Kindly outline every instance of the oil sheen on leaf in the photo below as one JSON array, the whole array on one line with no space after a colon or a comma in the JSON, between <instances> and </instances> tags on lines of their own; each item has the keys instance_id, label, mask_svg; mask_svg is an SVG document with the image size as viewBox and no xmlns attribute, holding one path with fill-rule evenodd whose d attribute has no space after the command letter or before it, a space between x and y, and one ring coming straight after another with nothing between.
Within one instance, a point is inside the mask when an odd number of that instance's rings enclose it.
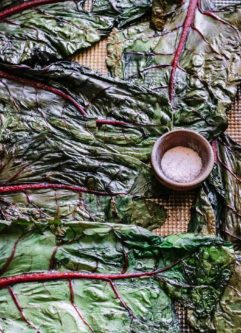
<instances>
[{"instance_id":1,"label":"oil sheen on leaf","mask_svg":"<svg viewBox=\"0 0 241 333\"><path fill-rule=\"evenodd\" d=\"M200 132L208 137L216 136L224 130L226 125L225 112L230 105L237 91L237 85L240 81L241 75L241 68L240 57L241 53L239 24L237 27L237 18L232 22L224 21L221 17L216 16L208 7L208 11L196 1L186 1L181 5L176 6L175 10L166 19L162 31L153 30L148 22L141 23L121 31L115 31L109 41L109 51L108 64L113 75L147 86L161 94L167 96L172 104L174 112L174 126L189 127ZM226 12L229 13L229 9L225 8ZM235 10L238 16L239 11Z\"/></svg>"},{"instance_id":2,"label":"oil sheen on leaf","mask_svg":"<svg viewBox=\"0 0 241 333\"><path fill-rule=\"evenodd\" d=\"M93 12L88 12L83 9L84 1L64 0L31 0L27 1L2 1L0 7L0 60L8 63L15 64L26 62L32 64L51 61L68 57L76 52L87 48L98 41L109 33L115 24L123 22L130 22L142 15L151 7L147 0L138 6L138 1L126 1L129 9L120 14L118 9L113 14Z\"/></svg>"},{"instance_id":3,"label":"oil sheen on leaf","mask_svg":"<svg viewBox=\"0 0 241 333\"><path fill-rule=\"evenodd\" d=\"M177 301L190 310L189 318L193 326L200 328L202 332L211 332L210 328L215 324L213 317L216 313L217 304L229 279L234 258L231 249L219 239L188 234L171 236L164 238L155 235L142 228L113 224L83 223L70 222L31 226L21 221L11 226L1 225L0 246L1 255L0 262L1 275L0 280L0 327L4 332L23 331L49 333L55 331L66 333L67 327L74 332L123 333L146 333L148 329L153 333L179 333L180 331L173 304ZM202 320L198 320L201 314Z\"/></svg>"},{"instance_id":4,"label":"oil sheen on leaf","mask_svg":"<svg viewBox=\"0 0 241 333\"><path fill-rule=\"evenodd\" d=\"M67 219L106 221L107 214L112 220L124 223L132 222L151 227L151 221L155 226L157 219L161 224L166 214L158 203L149 203L148 198L159 197L159 191L156 187L156 181L152 173L149 161L152 147L157 138L169 129L171 120L170 106L167 99L147 89L138 87L128 83L99 75L70 62L60 62L38 70L33 70L26 67L4 67L1 73L0 95L1 99L0 108L2 125L0 141L1 145L1 169L0 173L1 211L3 219L14 221L21 218L30 221L37 221ZM136 203L136 212L133 216L129 211L130 202ZM143 222L138 221L141 213ZM113 209L113 201L117 201Z\"/></svg>"}]
</instances>

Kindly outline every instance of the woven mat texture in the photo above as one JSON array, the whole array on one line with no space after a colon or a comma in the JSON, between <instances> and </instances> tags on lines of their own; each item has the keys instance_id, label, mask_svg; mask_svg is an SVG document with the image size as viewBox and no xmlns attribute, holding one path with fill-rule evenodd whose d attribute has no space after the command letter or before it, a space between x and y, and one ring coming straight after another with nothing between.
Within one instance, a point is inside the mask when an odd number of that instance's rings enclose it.
<instances>
[{"instance_id":1,"label":"woven mat texture","mask_svg":"<svg viewBox=\"0 0 241 333\"><path fill-rule=\"evenodd\" d=\"M186 232L191 213L190 210L194 200L194 192L187 193L172 193L168 200L160 200L160 205L162 205L166 208L167 214L167 218L164 225L160 226L160 228L156 229L156 233L162 236L180 232ZM104 39L86 51L75 56L74 59L83 65L91 68L105 74L108 72L105 61L107 53L106 51L106 47L108 39ZM237 96L229 113L229 124L227 132L235 141L241 144L241 119L240 115L241 109L241 89L239 89ZM177 304L176 310L180 323L182 333L193 333L194 331L187 325L186 318L186 312ZM213 0L218 6L231 5L239 3L241 0ZM87 10L91 8L91 1L87 1L85 9Z\"/></svg>"}]
</instances>

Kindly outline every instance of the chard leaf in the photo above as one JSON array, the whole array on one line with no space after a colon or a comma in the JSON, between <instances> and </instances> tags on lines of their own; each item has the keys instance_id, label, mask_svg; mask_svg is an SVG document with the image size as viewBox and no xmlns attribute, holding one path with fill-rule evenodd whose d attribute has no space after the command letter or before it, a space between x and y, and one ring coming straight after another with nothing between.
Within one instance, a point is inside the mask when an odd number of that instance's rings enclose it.
<instances>
[{"instance_id":1,"label":"chard leaf","mask_svg":"<svg viewBox=\"0 0 241 333\"><path fill-rule=\"evenodd\" d=\"M218 10L212 1L160 1L156 0L153 4L153 23L159 31L154 30L147 22L113 33L108 46L109 51L108 64L113 75L123 78L148 87L169 98L173 109L173 127L189 127L212 139L223 133L226 125L226 112L229 108L237 90L237 86L241 79L240 4L233 6L225 6ZM240 238L240 168L239 164L240 156L240 148L224 136L225 145L236 152L224 151L224 147L219 146L220 163L229 167L225 169L217 164L209 179L202 187L193 210L193 214L190 226L191 231L207 233L214 233L217 226L220 235L229 233L228 239L233 240L236 236L235 245L239 248Z\"/></svg>"},{"instance_id":2,"label":"chard leaf","mask_svg":"<svg viewBox=\"0 0 241 333\"><path fill-rule=\"evenodd\" d=\"M68 57L81 50L88 48L94 43L98 41L104 36L108 35L114 25L118 22L129 22L135 19L147 11L150 6L149 2L146 1L138 5L138 1L132 2L128 2L128 11L126 10L121 14L117 11L111 15L95 12L88 12L83 9L84 0L77 1L71 0L31 0L27 1L4 1L0 7L0 60L7 63L16 64L27 62L33 64L41 62L47 62Z\"/></svg>"},{"instance_id":3,"label":"chard leaf","mask_svg":"<svg viewBox=\"0 0 241 333\"><path fill-rule=\"evenodd\" d=\"M152 0L121 0L123 1L117 0L93 0L92 5L92 9L93 13L97 13L98 15L102 14L103 15L107 15L111 17L116 17L116 21L119 27L121 27L125 25L134 19L137 19L148 13L151 8Z\"/></svg>"},{"instance_id":4,"label":"chard leaf","mask_svg":"<svg viewBox=\"0 0 241 333\"><path fill-rule=\"evenodd\" d=\"M196 200L192 208L192 212L191 219L189 223L189 230L195 232L206 234L216 234L217 228L221 224L223 204L224 191L223 186L221 172L220 168L215 164L214 168L211 173L209 177L202 185L197 195Z\"/></svg>"},{"instance_id":5,"label":"chard leaf","mask_svg":"<svg viewBox=\"0 0 241 333\"><path fill-rule=\"evenodd\" d=\"M223 205L223 211L222 222L219 229L220 233L225 237L223 238L233 241L236 246L236 248L241 249L241 227L240 223L241 219L241 146L234 142L230 137L224 135L219 138L218 145L218 160L219 166L222 171L222 176L224 188L224 197L225 205Z\"/></svg>"},{"instance_id":6,"label":"chard leaf","mask_svg":"<svg viewBox=\"0 0 241 333\"><path fill-rule=\"evenodd\" d=\"M21 2L16 2L5 10L0 11L0 60L6 62L16 64L30 61L34 62L45 61L62 58L71 55L77 51L88 47L95 42L99 41L101 37L110 31L112 24L111 19L94 16L84 11L82 7L83 1L76 2L72 1L49 1L49 4L39 4L28 9L22 10L13 15L8 15L4 17L5 12L14 8L21 8ZM28 1L23 4L30 4L34 1Z\"/></svg>"},{"instance_id":7,"label":"chard leaf","mask_svg":"<svg viewBox=\"0 0 241 333\"><path fill-rule=\"evenodd\" d=\"M206 227L210 224L212 219L217 228L219 234L226 239L233 242L236 249L240 250L241 240L241 231L240 227L241 211L241 147L225 134L218 138L216 143L217 157L216 172L213 172L203 187L194 210L189 228L190 231L205 231Z\"/></svg>"},{"instance_id":8,"label":"chard leaf","mask_svg":"<svg viewBox=\"0 0 241 333\"><path fill-rule=\"evenodd\" d=\"M159 204L148 200L159 196L159 191L149 163L152 147L157 138L170 128L171 116L170 106L167 99L147 89L138 87L128 83L99 75L81 67L76 63L60 62L43 68L34 70L25 66L11 67L2 66L0 88L0 97L1 131L0 135L1 151L1 168L0 175L1 209L2 219L14 221L20 219L39 222L44 220L67 219L105 221L109 218L113 221L124 223L130 222L152 227L165 219L165 214ZM136 206L136 212L130 212L130 206L134 202Z\"/></svg>"},{"instance_id":9,"label":"chard leaf","mask_svg":"<svg viewBox=\"0 0 241 333\"><path fill-rule=\"evenodd\" d=\"M73 222L49 224L40 226L28 225L20 221L11 226L3 225L0 237L0 267L1 271L0 282L0 327L4 332L9 333L13 330L20 332L37 332L48 333L56 331L65 333L67 328L73 332L124 333L143 333L149 330L154 333L171 332L181 332L174 309L174 303L178 301L190 310L192 325L206 332L211 332L217 304L229 279L234 259L231 249L219 239L188 234L178 235L161 238L141 228L114 224L80 223ZM202 321L196 321L201 313Z\"/></svg>"},{"instance_id":10,"label":"chard leaf","mask_svg":"<svg viewBox=\"0 0 241 333\"><path fill-rule=\"evenodd\" d=\"M241 270L240 259L237 259L233 274L225 290L217 309L215 316L215 324L218 333L238 333L240 329L241 323Z\"/></svg>"},{"instance_id":11,"label":"chard leaf","mask_svg":"<svg viewBox=\"0 0 241 333\"><path fill-rule=\"evenodd\" d=\"M232 20L232 24L215 15L204 1L201 6L197 0L190 0L173 7L175 8L170 14L168 5L163 29L159 32L151 28L148 22L133 26L121 31L116 31L110 39L108 49L109 53L108 64L113 75L147 86L161 94L168 97L175 112L173 116L174 126L190 127L210 138L219 134L225 129L226 123L225 112L230 105L237 91L237 85L240 81L241 75L241 65L240 61L241 51L239 26L236 19ZM241 16L236 7L235 14ZM161 10L166 9L163 4ZM225 9L228 14L229 9Z\"/></svg>"}]
</instances>

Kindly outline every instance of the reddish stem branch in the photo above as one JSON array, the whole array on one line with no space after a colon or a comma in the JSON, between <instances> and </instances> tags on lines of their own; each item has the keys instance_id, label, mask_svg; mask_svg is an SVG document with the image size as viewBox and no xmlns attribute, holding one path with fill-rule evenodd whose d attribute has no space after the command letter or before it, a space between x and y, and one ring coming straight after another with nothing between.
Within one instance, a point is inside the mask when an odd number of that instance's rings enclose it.
<instances>
[{"instance_id":1,"label":"reddish stem branch","mask_svg":"<svg viewBox=\"0 0 241 333\"><path fill-rule=\"evenodd\" d=\"M129 279L144 278L153 277L172 268L184 260L184 257L163 268L157 270L146 272L137 272L122 274L102 274L92 273L70 272L57 272L29 273L12 276L0 278L0 288L6 287L20 283L35 282L43 282L57 280L83 279L96 280L100 280L109 282L111 280L120 280Z\"/></svg>"},{"instance_id":2,"label":"reddish stem branch","mask_svg":"<svg viewBox=\"0 0 241 333\"><path fill-rule=\"evenodd\" d=\"M241 294L238 289L237 290L234 286L228 285L227 286L227 287L232 289L233 290L237 293L240 298L241 296Z\"/></svg>"},{"instance_id":3,"label":"reddish stem branch","mask_svg":"<svg viewBox=\"0 0 241 333\"><path fill-rule=\"evenodd\" d=\"M226 230L224 230L224 233L236 239L241 241L241 237L238 236L231 233Z\"/></svg>"},{"instance_id":4,"label":"reddish stem branch","mask_svg":"<svg viewBox=\"0 0 241 333\"><path fill-rule=\"evenodd\" d=\"M0 193L19 192L27 190L31 190L52 189L63 189L76 192L86 193L97 194L95 195L105 196L107 195L112 196L124 194L126 194L127 193L119 192L114 192L116 193L108 192L104 192L92 190L78 186L73 185L57 184L40 183L36 184L26 184L16 185L4 186L0 186Z\"/></svg>"},{"instance_id":5,"label":"reddish stem branch","mask_svg":"<svg viewBox=\"0 0 241 333\"><path fill-rule=\"evenodd\" d=\"M53 270L55 266L56 260L56 258L55 258L58 248L57 244L54 248L54 249L51 256L49 266L49 270Z\"/></svg>"},{"instance_id":6,"label":"reddish stem branch","mask_svg":"<svg viewBox=\"0 0 241 333\"><path fill-rule=\"evenodd\" d=\"M238 177L233 171L229 169L227 165L222 162L218 154L217 153L217 158L220 165L226 170L239 182L241 182L241 178Z\"/></svg>"},{"instance_id":7,"label":"reddish stem branch","mask_svg":"<svg viewBox=\"0 0 241 333\"><path fill-rule=\"evenodd\" d=\"M0 78L2 78L20 83L24 85L30 86L36 89L48 91L52 93L61 97L71 103L81 114L85 116L86 112L84 108L77 102L76 102L74 98L61 90L51 86L45 84L41 82L30 79L24 78L19 77L3 71L0 71Z\"/></svg>"},{"instance_id":8,"label":"reddish stem branch","mask_svg":"<svg viewBox=\"0 0 241 333\"><path fill-rule=\"evenodd\" d=\"M65 0L32 0L19 5L16 5L10 8L6 9L1 12L0 13L0 20L2 20L8 17L21 12L28 9L42 5L67 1Z\"/></svg>"},{"instance_id":9,"label":"reddish stem branch","mask_svg":"<svg viewBox=\"0 0 241 333\"><path fill-rule=\"evenodd\" d=\"M173 32L182 28L182 25L178 26L170 30L161 32L160 36L164 36L169 34ZM155 39L155 36L154 37Z\"/></svg>"},{"instance_id":10,"label":"reddish stem branch","mask_svg":"<svg viewBox=\"0 0 241 333\"><path fill-rule=\"evenodd\" d=\"M221 18L215 14L214 15L215 11L203 11L199 3L198 4L198 9L200 12L202 14L209 17L213 18L213 19L222 23L229 26L235 30L237 30L233 25L226 21Z\"/></svg>"},{"instance_id":11,"label":"reddish stem branch","mask_svg":"<svg viewBox=\"0 0 241 333\"><path fill-rule=\"evenodd\" d=\"M140 73L142 73L151 69L162 68L170 67L172 65L170 64L162 64L158 65L155 65L147 67L141 70L140 69Z\"/></svg>"},{"instance_id":12,"label":"reddish stem branch","mask_svg":"<svg viewBox=\"0 0 241 333\"><path fill-rule=\"evenodd\" d=\"M191 28L198 33L206 44L208 44L208 45L212 51L213 52L217 54L219 53L214 49L214 48L211 43L207 40L201 31L193 24Z\"/></svg>"},{"instance_id":13,"label":"reddish stem branch","mask_svg":"<svg viewBox=\"0 0 241 333\"><path fill-rule=\"evenodd\" d=\"M14 292L12 288L10 287L8 287L8 289L12 299L16 306L19 312L22 319L29 327L33 329L38 333L40 333L40 332L25 316L22 308L17 297Z\"/></svg>"},{"instance_id":14,"label":"reddish stem branch","mask_svg":"<svg viewBox=\"0 0 241 333\"><path fill-rule=\"evenodd\" d=\"M17 177L22 174L25 169L30 166L31 166L31 163L27 163L19 169L12 177L11 176L9 180L8 178L8 183L10 183L14 181L14 179L15 181Z\"/></svg>"},{"instance_id":15,"label":"reddish stem branch","mask_svg":"<svg viewBox=\"0 0 241 333\"><path fill-rule=\"evenodd\" d=\"M175 51L173 60L171 65L172 65L170 76L169 85L169 98L172 103L172 101L174 96L175 82L175 78L176 70L178 67L181 55L187 39L189 31L193 23L195 15L195 12L197 8L198 2L198 0L190 0L190 2L188 8L186 17L184 21L182 32L179 41L176 51Z\"/></svg>"},{"instance_id":16,"label":"reddish stem branch","mask_svg":"<svg viewBox=\"0 0 241 333\"><path fill-rule=\"evenodd\" d=\"M14 257L16 250L17 246L19 242L22 237L21 235L15 242L14 244L10 255L3 266L0 269L0 276L4 274L10 265Z\"/></svg>"},{"instance_id":17,"label":"reddish stem branch","mask_svg":"<svg viewBox=\"0 0 241 333\"><path fill-rule=\"evenodd\" d=\"M152 56L153 54L153 56L160 55L167 56L171 56L174 54L172 53L153 52L146 52L130 51L125 51L125 54L138 55L148 56Z\"/></svg>"},{"instance_id":18,"label":"reddish stem branch","mask_svg":"<svg viewBox=\"0 0 241 333\"><path fill-rule=\"evenodd\" d=\"M241 146L237 144L237 147L234 147L230 146L226 143L219 137L218 136L217 140L219 143L220 144L226 148L230 151L235 153L239 153L241 152L240 147L241 149Z\"/></svg>"},{"instance_id":19,"label":"reddish stem branch","mask_svg":"<svg viewBox=\"0 0 241 333\"><path fill-rule=\"evenodd\" d=\"M218 161L218 157L217 159L218 154L217 149L218 151L217 142L215 139L211 144L214 155L214 160L216 164Z\"/></svg>"},{"instance_id":20,"label":"reddish stem branch","mask_svg":"<svg viewBox=\"0 0 241 333\"><path fill-rule=\"evenodd\" d=\"M141 126L150 127L157 127L161 125L157 124L146 123L128 122L128 123L126 122L113 120L103 119L96 119L96 124L99 125L105 125L120 126L120 127L124 126L125 127L132 126L143 127Z\"/></svg>"},{"instance_id":21,"label":"reddish stem branch","mask_svg":"<svg viewBox=\"0 0 241 333\"><path fill-rule=\"evenodd\" d=\"M123 249L123 260L124 258L123 263L123 265L121 273L123 274L126 273L129 266L129 262L128 253L127 254L124 248Z\"/></svg>"},{"instance_id":22,"label":"reddish stem branch","mask_svg":"<svg viewBox=\"0 0 241 333\"><path fill-rule=\"evenodd\" d=\"M100 119L97 119L96 122L98 126L98 124L101 125L105 125L120 126L128 126L129 124L129 126L132 124L121 121L109 120Z\"/></svg>"},{"instance_id":23,"label":"reddish stem branch","mask_svg":"<svg viewBox=\"0 0 241 333\"><path fill-rule=\"evenodd\" d=\"M153 90L166 89L168 88L168 85L163 85L165 86L159 86L151 89Z\"/></svg>"},{"instance_id":24,"label":"reddish stem branch","mask_svg":"<svg viewBox=\"0 0 241 333\"><path fill-rule=\"evenodd\" d=\"M79 310L75 304L74 298L74 294L73 285L71 280L69 280L70 299L71 304L75 310L77 314L82 321L89 329L92 333L94 333L94 330L92 328L85 319L82 315Z\"/></svg>"},{"instance_id":25,"label":"reddish stem branch","mask_svg":"<svg viewBox=\"0 0 241 333\"><path fill-rule=\"evenodd\" d=\"M215 153L216 151L216 159L217 161L220 165L222 167L226 170L239 182L241 182L241 178L232 171L221 159L219 155L219 153L217 147L217 141L213 141L212 145L213 147L213 143L215 144L216 148ZM224 146L230 150L232 152L234 151L227 145L221 141L219 140L221 139L217 139L219 143L220 144ZM230 208L234 210L234 209L230 207Z\"/></svg>"},{"instance_id":26,"label":"reddish stem branch","mask_svg":"<svg viewBox=\"0 0 241 333\"><path fill-rule=\"evenodd\" d=\"M227 207L234 212L237 216L241 217L241 211L237 211L235 208L228 204L226 204Z\"/></svg>"},{"instance_id":27,"label":"reddish stem branch","mask_svg":"<svg viewBox=\"0 0 241 333\"><path fill-rule=\"evenodd\" d=\"M131 318L135 318L135 317L132 311L125 302L122 298L116 287L114 283L110 280L109 283L116 297L124 308L127 310Z\"/></svg>"}]
</instances>

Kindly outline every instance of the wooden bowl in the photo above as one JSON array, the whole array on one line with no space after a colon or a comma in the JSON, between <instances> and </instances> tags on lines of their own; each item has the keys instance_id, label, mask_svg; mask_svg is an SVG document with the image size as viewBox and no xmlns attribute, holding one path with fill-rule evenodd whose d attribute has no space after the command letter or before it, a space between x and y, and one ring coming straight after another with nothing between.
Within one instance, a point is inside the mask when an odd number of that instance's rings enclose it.
<instances>
[{"instance_id":1,"label":"wooden bowl","mask_svg":"<svg viewBox=\"0 0 241 333\"><path fill-rule=\"evenodd\" d=\"M213 167L214 163L214 154L211 146L207 140L203 136L196 132L191 130L183 129L178 129L169 132L160 137L155 143L152 152L151 159L151 163L156 175L157 179L165 186L171 189L178 191L182 191L189 190L193 189L197 187L207 178L211 171ZM202 168L198 176L193 180L189 182L182 183L174 181L164 175L161 166L161 160L165 152L170 149L178 146L182 146L190 148L194 150L198 153L202 160Z\"/></svg>"}]
</instances>

